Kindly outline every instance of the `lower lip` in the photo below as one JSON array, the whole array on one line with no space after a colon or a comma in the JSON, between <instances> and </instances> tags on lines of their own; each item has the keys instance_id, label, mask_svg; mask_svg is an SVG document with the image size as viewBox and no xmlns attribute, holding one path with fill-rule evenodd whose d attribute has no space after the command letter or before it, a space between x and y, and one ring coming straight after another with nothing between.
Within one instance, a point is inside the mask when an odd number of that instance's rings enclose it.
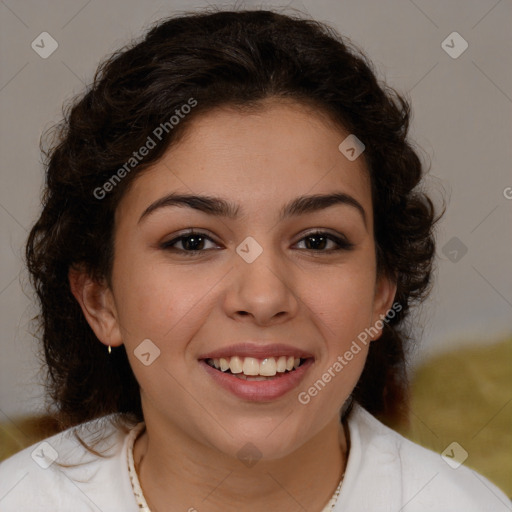
<instances>
[{"instance_id":1,"label":"lower lip","mask_svg":"<svg viewBox=\"0 0 512 512\"><path fill-rule=\"evenodd\" d=\"M313 363L313 358L308 358L303 364L293 371L284 373L279 377L263 381L252 381L240 379L231 374L222 372L212 367L203 360L199 361L215 382L238 397L244 399L252 401L261 402L271 401L281 397L295 388L301 381Z\"/></svg>"}]
</instances>

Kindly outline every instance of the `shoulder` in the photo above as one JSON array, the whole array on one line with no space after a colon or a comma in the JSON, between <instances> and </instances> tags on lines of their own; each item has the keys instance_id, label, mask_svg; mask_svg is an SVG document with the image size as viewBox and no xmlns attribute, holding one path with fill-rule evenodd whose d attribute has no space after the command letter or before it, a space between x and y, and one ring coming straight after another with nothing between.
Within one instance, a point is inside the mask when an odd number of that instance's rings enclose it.
<instances>
[{"instance_id":1,"label":"shoulder","mask_svg":"<svg viewBox=\"0 0 512 512\"><path fill-rule=\"evenodd\" d=\"M76 426L46 439L27 448L0 463L0 509L4 512L24 510L39 511L57 511L72 510L78 512L98 509L107 512L136 510L135 502L123 502L132 495L126 463L125 447L128 432L114 423L115 415L111 415ZM79 439L104 456L96 455L87 450Z\"/></svg>"},{"instance_id":2,"label":"shoulder","mask_svg":"<svg viewBox=\"0 0 512 512\"><path fill-rule=\"evenodd\" d=\"M456 444L444 458L439 454L415 444L384 425L360 406L356 406L349 417L349 424L351 448L344 483L345 510L360 510L362 501L368 510L376 511L397 509L406 512L418 512L431 509L440 512L450 512L511 511L512 504L505 494L487 479L462 464L464 454Z\"/></svg>"}]
</instances>

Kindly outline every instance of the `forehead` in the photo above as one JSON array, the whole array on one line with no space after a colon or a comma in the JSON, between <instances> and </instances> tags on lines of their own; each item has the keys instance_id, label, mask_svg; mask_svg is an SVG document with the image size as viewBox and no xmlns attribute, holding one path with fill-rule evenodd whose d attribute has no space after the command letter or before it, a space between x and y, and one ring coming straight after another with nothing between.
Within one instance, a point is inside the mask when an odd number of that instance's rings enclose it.
<instances>
[{"instance_id":1,"label":"forehead","mask_svg":"<svg viewBox=\"0 0 512 512\"><path fill-rule=\"evenodd\" d=\"M362 204L371 217L371 192L369 177L363 155L352 162L339 151L338 146L350 134L311 106L289 101L274 100L263 103L261 108L248 112L226 107L216 109L199 115L189 123L182 138L166 152L156 164L138 174L119 206L120 213L142 212L149 203L170 192L206 194L227 199L238 204L241 216L263 210L280 210L283 204L298 196L329 193L335 191L349 194Z\"/></svg>"}]
</instances>

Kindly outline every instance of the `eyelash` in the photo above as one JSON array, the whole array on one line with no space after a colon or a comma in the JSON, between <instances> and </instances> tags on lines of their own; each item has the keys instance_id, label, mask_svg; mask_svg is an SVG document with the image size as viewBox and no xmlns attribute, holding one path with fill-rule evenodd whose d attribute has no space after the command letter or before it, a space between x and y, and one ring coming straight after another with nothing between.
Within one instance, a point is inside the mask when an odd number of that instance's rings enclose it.
<instances>
[{"instance_id":1,"label":"eyelash","mask_svg":"<svg viewBox=\"0 0 512 512\"><path fill-rule=\"evenodd\" d=\"M325 253L329 254L340 251L351 251L355 245L345 239L338 237L330 233L318 230L318 231L311 232L306 235L297 242L298 243L308 238L321 236L337 244L338 248L327 250L303 249L303 250L315 253ZM173 247L171 247L182 240L195 236L199 236L214 243L216 242L205 233L193 231L187 233L161 244L161 249L179 252L187 256L193 256L199 253L203 253L212 249L194 250L177 249Z\"/></svg>"}]
</instances>

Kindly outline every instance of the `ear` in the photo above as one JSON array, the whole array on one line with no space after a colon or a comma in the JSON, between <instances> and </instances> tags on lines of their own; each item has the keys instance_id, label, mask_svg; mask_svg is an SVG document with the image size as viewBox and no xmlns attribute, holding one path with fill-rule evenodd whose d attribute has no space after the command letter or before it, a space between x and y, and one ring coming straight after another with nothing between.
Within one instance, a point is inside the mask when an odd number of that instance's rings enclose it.
<instances>
[{"instance_id":1,"label":"ear","mask_svg":"<svg viewBox=\"0 0 512 512\"><path fill-rule=\"evenodd\" d=\"M384 273L377 276L375 288L374 303L373 302L372 329L373 331L377 331L377 334L372 336L372 340L376 340L381 337L384 324L383 319L391 308L395 297L397 288L396 279L392 278Z\"/></svg>"},{"instance_id":2,"label":"ear","mask_svg":"<svg viewBox=\"0 0 512 512\"><path fill-rule=\"evenodd\" d=\"M88 323L98 339L105 345L118 346L122 344L122 339L119 327L113 294L112 293L106 282L99 282L91 277L83 268L70 268L68 275L71 291L78 302Z\"/></svg>"}]
</instances>

